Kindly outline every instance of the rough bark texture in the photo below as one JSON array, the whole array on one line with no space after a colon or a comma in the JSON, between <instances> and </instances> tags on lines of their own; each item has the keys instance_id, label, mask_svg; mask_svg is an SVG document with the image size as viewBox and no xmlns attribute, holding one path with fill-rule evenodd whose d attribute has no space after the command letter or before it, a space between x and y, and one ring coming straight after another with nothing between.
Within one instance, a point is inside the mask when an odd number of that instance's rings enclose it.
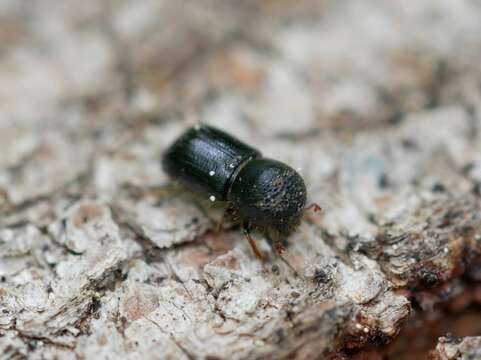
<instances>
[{"instance_id":1,"label":"rough bark texture","mask_svg":"<svg viewBox=\"0 0 481 360\"><path fill-rule=\"evenodd\" d=\"M481 66L481 6L477 0L382 1L278 1L40 0L34 1L0 0L0 359L69 359L307 359L345 356L340 352L385 344L398 335L415 307L427 311L468 291L481 279ZM163 150L181 131L198 120L224 128L261 149L263 153L297 167L307 181L310 200L323 206L322 215L311 214L290 239L284 259L276 257L261 234L256 235L269 260L262 264L253 255L238 228L213 231L221 210L206 204L208 196L167 194L159 189L169 181L158 164ZM440 359L453 359L460 354L479 356L479 338L460 341L441 340L433 355Z\"/></svg>"},{"instance_id":2,"label":"rough bark texture","mask_svg":"<svg viewBox=\"0 0 481 360\"><path fill-rule=\"evenodd\" d=\"M467 337L463 339L453 339L444 337L439 339L439 342L435 350L432 352L431 357L432 360L454 360L459 359L464 360L477 359L481 358L481 337Z\"/></svg>"}]
</instances>

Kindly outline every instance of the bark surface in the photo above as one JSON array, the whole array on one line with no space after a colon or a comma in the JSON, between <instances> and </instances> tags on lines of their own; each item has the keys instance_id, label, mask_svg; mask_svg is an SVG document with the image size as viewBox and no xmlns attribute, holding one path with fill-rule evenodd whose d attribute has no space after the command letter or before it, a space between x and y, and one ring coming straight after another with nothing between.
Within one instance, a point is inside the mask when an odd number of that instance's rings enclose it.
<instances>
[{"instance_id":1,"label":"bark surface","mask_svg":"<svg viewBox=\"0 0 481 360\"><path fill-rule=\"evenodd\" d=\"M397 336L415 310L427 312L472 290L480 280L481 246L481 7L477 0L381 1L246 1L90 0L76 1L42 0L35 1L1 0L0 9L0 359L285 359L340 358L357 349L386 344ZM256 259L238 228L228 226L221 232L214 231L222 211L205 196L170 192L160 165L161 154L176 136L197 121L219 126L260 149L265 155L285 162L299 170L307 182L309 201L321 204L323 213L311 213L291 237L283 258L278 258L260 233L255 235L261 248L270 257L265 264ZM442 339L431 356L448 360L464 353L479 354L479 338L461 340Z\"/></svg>"}]
</instances>

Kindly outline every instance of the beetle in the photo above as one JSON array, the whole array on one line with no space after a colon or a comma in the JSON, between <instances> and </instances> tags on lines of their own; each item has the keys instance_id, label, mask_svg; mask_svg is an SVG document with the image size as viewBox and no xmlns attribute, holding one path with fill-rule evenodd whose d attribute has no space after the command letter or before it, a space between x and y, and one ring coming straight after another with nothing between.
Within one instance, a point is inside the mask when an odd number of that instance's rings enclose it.
<instances>
[{"instance_id":1,"label":"beetle","mask_svg":"<svg viewBox=\"0 0 481 360\"><path fill-rule=\"evenodd\" d=\"M320 209L316 203L306 208L306 187L303 179L293 168L279 161L263 157L261 152L219 129L203 124L197 124L183 133L165 152L162 161L163 170L171 177L192 190L205 194L213 202L218 201L225 202L227 206L222 219L227 218L241 223L243 231L254 253L258 258L263 259L263 255L251 235L252 229L258 229L267 234L275 234L273 244L278 254L282 254L283 248L280 239L289 235L299 224L304 210L312 208L316 211Z\"/></svg>"}]
</instances>

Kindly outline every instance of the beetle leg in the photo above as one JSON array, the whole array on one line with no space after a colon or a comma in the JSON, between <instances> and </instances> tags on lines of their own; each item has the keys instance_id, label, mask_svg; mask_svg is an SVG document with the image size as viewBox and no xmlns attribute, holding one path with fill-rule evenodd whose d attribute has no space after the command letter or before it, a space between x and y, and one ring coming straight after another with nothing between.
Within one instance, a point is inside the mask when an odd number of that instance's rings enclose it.
<instances>
[{"instance_id":1,"label":"beetle leg","mask_svg":"<svg viewBox=\"0 0 481 360\"><path fill-rule=\"evenodd\" d=\"M273 244L274 246L274 248L277 254L280 256L284 253L285 249L285 248L279 240L277 240L279 239L275 240Z\"/></svg>"},{"instance_id":2,"label":"beetle leg","mask_svg":"<svg viewBox=\"0 0 481 360\"><path fill-rule=\"evenodd\" d=\"M219 221L217 222L215 230L215 233L219 233L223 231L223 226L226 219L229 221L231 221L233 217L235 210L231 203L225 210L222 215Z\"/></svg>"},{"instance_id":3,"label":"beetle leg","mask_svg":"<svg viewBox=\"0 0 481 360\"><path fill-rule=\"evenodd\" d=\"M243 226L243 232L251 247L254 253L258 259L263 260L265 259L264 256L258 247L255 241L250 234L250 225L244 221Z\"/></svg>"},{"instance_id":4,"label":"beetle leg","mask_svg":"<svg viewBox=\"0 0 481 360\"><path fill-rule=\"evenodd\" d=\"M316 203L311 203L311 204L307 206L304 210L304 211L308 211L312 209L315 212L321 211L323 209Z\"/></svg>"},{"instance_id":5,"label":"beetle leg","mask_svg":"<svg viewBox=\"0 0 481 360\"><path fill-rule=\"evenodd\" d=\"M223 227L225 215L223 214L218 222L217 222L215 230L215 233L219 233L223 231Z\"/></svg>"},{"instance_id":6,"label":"beetle leg","mask_svg":"<svg viewBox=\"0 0 481 360\"><path fill-rule=\"evenodd\" d=\"M270 238L271 243L278 256L280 256L284 253L285 249L285 247L282 242L280 237L280 233L279 232L272 229L271 229L269 238Z\"/></svg>"}]
</instances>

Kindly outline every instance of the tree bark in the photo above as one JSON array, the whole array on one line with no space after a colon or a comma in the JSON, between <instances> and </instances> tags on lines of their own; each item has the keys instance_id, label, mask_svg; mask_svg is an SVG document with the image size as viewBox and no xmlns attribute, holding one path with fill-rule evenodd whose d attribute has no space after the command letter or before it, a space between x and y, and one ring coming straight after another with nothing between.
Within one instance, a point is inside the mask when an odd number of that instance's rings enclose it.
<instances>
[{"instance_id":1,"label":"tree bark","mask_svg":"<svg viewBox=\"0 0 481 360\"><path fill-rule=\"evenodd\" d=\"M65 359L282 359L343 358L360 349L378 347L395 339L415 309L426 312L469 291L481 278L481 201L481 76L479 62L481 55L481 7L473 0L449 2L321 1L316 0L263 2L251 1L80 1L41 0L29 3L6 0L0 8L0 358ZM176 136L199 120L220 127L260 149L267 156L281 160L298 169L307 182L309 201L321 204L322 213L309 213L290 239L285 255L278 257L261 234L254 234L269 260L261 262L252 253L239 228L228 224L222 232L215 231L222 207L209 205L208 195L170 191L160 165L161 154ZM450 360L454 353L479 352L479 341L469 338L455 342L441 340L431 356Z\"/></svg>"}]
</instances>

